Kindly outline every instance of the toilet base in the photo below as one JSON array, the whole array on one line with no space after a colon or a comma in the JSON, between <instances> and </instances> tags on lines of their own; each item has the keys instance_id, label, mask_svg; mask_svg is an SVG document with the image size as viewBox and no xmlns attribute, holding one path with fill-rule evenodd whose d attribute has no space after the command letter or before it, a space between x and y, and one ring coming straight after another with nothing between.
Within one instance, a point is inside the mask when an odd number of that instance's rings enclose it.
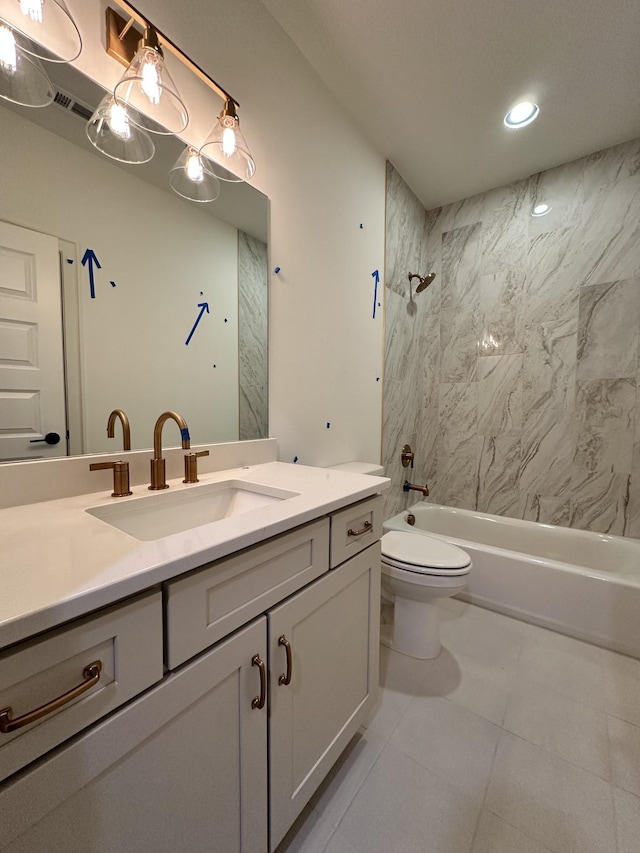
<instances>
[{"instance_id":1,"label":"toilet base","mask_svg":"<svg viewBox=\"0 0 640 853\"><path fill-rule=\"evenodd\" d=\"M388 645L397 652L419 659L432 659L438 656L442 648L439 636L438 607L435 601L417 601L395 595L393 629Z\"/></svg>"}]
</instances>

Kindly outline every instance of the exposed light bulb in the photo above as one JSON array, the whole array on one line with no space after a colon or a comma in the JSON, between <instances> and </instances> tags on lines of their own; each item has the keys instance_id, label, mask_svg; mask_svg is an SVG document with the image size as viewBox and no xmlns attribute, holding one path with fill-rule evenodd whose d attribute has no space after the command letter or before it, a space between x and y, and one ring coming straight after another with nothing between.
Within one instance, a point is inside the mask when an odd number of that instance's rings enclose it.
<instances>
[{"instance_id":1,"label":"exposed light bulb","mask_svg":"<svg viewBox=\"0 0 640 853\"><path fill-rule=\"evenodd\" d=\"M190 149L187 160L186 167L186 173L188 178L195 183L201 183L204 179L204 170L200 155L196 150Z\"/></svg>"},{"instance_id":2,"label":"exposed light bulb","mask_svg":"<svg viewBox=\"0 0 640 853\"><path fill-rule=\"evenodd\" d=\"M151 103L157 106L160 102L160 82L159 67L160 59L154 50L147 50L141 70L141 87Z\"/></svg>"},{"instance_id":3,"label":"exposed light bulb","mask_svg":"<svg viewBox=\"0 0 640 853\"><path fill-rule=\"evenodd\" d=\"M17 67L17 55L15 39L13 32L10 28L0 23L0 67L10 74L15 74Z\"/></svg>"},{"instance_id":4,"label":"exposed light bulb","mask_svg":"<svg viewBox=\"0 0 640 853\"><path fill-rule=\"evenodd\" d=\"M125 108L120 104L114 101L109 108L109 113L108 122L110 130L117 136L125 141L131 139L131 130L128 115Z\"/></svg>"},{"instance_id":5,"label":"exposed light bulb","mask_svg":"<svg viewBox=\"0 0 640 853\"><path fill-rule=\"evenodd\" d=\"M222 152L224 156L230 157L234 155L237 149L236 134L233 126L225 126L222 135Z\"/></svg>"},{"instance_id":6,"label":"exposed light bulb","mask_svg":"<svg viewBox=\"0 0 640 853\"><path fill-rule=\"evenodd\" d=\"M42 23L43 17L43 0L20 0L20 7L23 15L28 16L34 23Z\"/></svg>"}]
</instances>

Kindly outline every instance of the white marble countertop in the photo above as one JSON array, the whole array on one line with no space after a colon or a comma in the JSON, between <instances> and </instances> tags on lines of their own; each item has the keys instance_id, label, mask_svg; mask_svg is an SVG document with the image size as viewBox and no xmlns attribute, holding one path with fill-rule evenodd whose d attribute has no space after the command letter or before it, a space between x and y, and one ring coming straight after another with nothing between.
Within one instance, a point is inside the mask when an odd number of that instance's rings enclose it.
<instances>
[{"instance_id":1,"label":"white marble countertop","mask_svg":"<svg viewBox=\"0 0 640 853\"><path fill-rule=\"evenodd\" d=\"M132 497L115 499L106 491L8 508L0 510L0 649L153 586L161 582L385 490L389 479L279 462L272 462L200 475L200 484L186 486L179 480L169 480L171 489L198 489L201 485L230 479L243 480L298 492L298 496L153 541L143 542L86 513L84 509L135 500L153 494L144 485L134 486Z\"/></svg>"}]
</instances>

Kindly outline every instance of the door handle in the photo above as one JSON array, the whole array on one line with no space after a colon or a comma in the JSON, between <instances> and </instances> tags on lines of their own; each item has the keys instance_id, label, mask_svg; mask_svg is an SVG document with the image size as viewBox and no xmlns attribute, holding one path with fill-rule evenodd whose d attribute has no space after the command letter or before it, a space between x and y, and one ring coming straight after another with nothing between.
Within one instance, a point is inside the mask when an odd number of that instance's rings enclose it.
<instances>
[{"instance_id":1,"label":"door handle","mask_svg":"<svg viewBox=\"0 0 640 853\"><path fill-rule=\"evenodd\" d=\"M39 439L34 439L30 440L30 443L36 443L43 442L49 445L57 445L60 441L60 434L53 432L49 432L43 438Z\"/></svg>"},{"instance_id":2,"label":"door handle","mask_svg":"<svg viewBox=\"0 0 640 853\"><path fill-rule=\"evenodd\" d=\"M287 640L284 634L278 638L278 645L284 647L286 652L286 662L287 666L286 673L279 676L278 683L280 685L290 685L292 674L292 651L290 642Z\"/></svg>"},{"instance_id":3,"label":"door handle","mask_svg":"<svg viewBox=\"0 0 640 853\"><path fill-rule=\"evenodd\" d=\"M266 688L267 684L266 667L259 654L255 654L252 658L252 666L258 666L260 673L260 695L253 698L251 705L252 709L261 709L264 707L266 699Z\"/></svg>"}]
</instances>

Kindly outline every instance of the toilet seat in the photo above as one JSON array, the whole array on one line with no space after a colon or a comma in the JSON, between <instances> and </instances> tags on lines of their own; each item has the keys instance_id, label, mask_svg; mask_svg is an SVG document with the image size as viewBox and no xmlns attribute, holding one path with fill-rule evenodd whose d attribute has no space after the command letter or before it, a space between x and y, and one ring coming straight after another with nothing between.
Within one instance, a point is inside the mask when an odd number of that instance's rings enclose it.
<instances>
[{"instance_id":1,"label":"toilet seat","mask_svg":"<svg viewBox=\"0 0 640 853\"><path fill-rule=\"evenodd\" d=\"M468 554L458 547L438 539L420 534L397 531L391 531L383 535L381 541L383 566L389 575L400 577L402 572L418 575L442 576L453 577L469 574L471 567L471 560Z\"/></svg>"}]
</instances>

